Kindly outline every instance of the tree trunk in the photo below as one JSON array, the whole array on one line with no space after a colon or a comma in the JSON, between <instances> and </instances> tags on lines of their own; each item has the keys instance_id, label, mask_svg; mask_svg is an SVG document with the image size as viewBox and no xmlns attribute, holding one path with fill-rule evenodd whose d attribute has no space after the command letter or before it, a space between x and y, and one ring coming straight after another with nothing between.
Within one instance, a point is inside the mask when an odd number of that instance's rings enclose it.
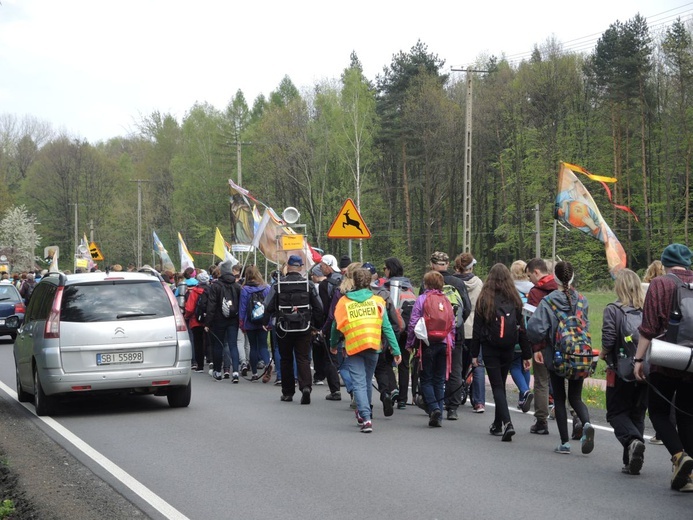
<instances>
[{"instance_id":1,"label":"tree trunk","mask_svg":"<svg viewBox=\"0 0 693 520\"><path fill-rule=\"evenodd\" d=\"M406 146L404 142L402 142L402 164L403 186L403 193L405 206L406 224L406 231L407 251L409 255L412 255L412 221L410 197L407 170L406 150Z\"/></svg>"}]
</instances>

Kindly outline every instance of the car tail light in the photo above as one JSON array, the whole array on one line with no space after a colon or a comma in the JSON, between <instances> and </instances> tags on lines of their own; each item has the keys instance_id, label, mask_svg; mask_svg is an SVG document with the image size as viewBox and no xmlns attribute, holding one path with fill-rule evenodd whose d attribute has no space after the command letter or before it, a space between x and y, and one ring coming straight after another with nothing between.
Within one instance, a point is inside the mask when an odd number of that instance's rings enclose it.
<instances>
[{"instance_id":1,"label":"car tail light","mask_svg":"<svg viewBox=\"0 0 693 520\"><path fill-rule=\"evenodd\" d=\"M152 382L152 386L162 386L169 385L171 381L169 380L163 380L159 381L154 381Z\"/></svg>"},{"instance_id":2,"label":"car tail light","mask_svg":"<svg viewBox=\"0 0 693 520\"><path fill-rule=\"evenodd\" d=\"M175 297L170 289L163 281L162 283L173 309L175 319L176 327L177 332L187 332L187 327L183 316L181 312Z\"/></svg>"},{"instance_id":3,"label":"car tail light","mask_svg":"<svg viewBox=\"0 0 693 520\"><path fill-rule=\"evenodd\" d=\"M60 315L63 291L65 287L58 287L52 305L45 327L44 334L44 338L60 338Z\"/></svg>"},{"instance_id":4,"label":"car tail light","mask_svg":"<svg viewBox=\"0 0 693 520\"><path fill-rule=\"evenodd\" d=\"M18 303L16 303L14 307L14 313L16 314L25 313L26 311L26 307L24 303L20 302Z\"/></svg>"},{"instance_id":5,"label":"car tail light","mask_svg":"<svg viewBox=\"0 0 693 520\"><path fill-rule=\"evenodd\" d=\"M91 385L84 385L82 386L73 386L70 388L74 391L88 391L92 389Z\"/></svg>"}]
</instances>

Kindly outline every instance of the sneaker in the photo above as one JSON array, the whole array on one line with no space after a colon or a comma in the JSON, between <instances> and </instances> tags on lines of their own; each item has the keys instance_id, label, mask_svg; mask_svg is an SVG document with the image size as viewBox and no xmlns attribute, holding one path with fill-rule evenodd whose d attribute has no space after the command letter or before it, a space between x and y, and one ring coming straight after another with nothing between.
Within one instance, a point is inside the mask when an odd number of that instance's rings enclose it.
<instances>
[{"instance_id":1,"label":"sneaker","mask_svg":"<svg viewBox=\"0 0 693 520\"><path fill-rule=\"evenodd\" d=\"M518 407L523 413L527 413L531 409L531 405L534 397L530 390L526 390L522 395L518 402Z\"/></svg>"},{"instance_id":2,"label":"sneaker","mask_svg":"<svg viewBox=\"0 0 693 520\"><path fill-rule=\"evenodd\" d=\"M358 410L355 410L355 414L357 422L358 425L360 426L364 424L364 420L363 419L358 412Z\"/></svg>"},{"instance_id":3,"label":"sneaker","mask_svg":"<svg viewBox=\"0 0 693 520\"><path fill-rule=\"evenodd\" d=\"M625 474L631 474L630 466L627 464L623 466L621 472Z\"/></svg>"},{"instance_id":4,"label":"sneaker","mask_svg":"<svg viewBox=\"0 0 693 520\"><path fill-rule=\"evenodd\" d=\"M693 479L689 476L687 483L678 491L682 492L693 492Z\"/></svg>"},{"instance_id":5,"label":"sneaker","mask_svg":"<svg viewBox=\"0 0 693 520\"><path fill-rule=\"evenodd\" d=\"M361 427L360 431L363 433L371 433L373 430L372 426L372 422L369 420L365 421L364 421Z\"/></svg>"},{"instance_id":6,"label":"sneaker","mask_svg":"<svg viewBox=\"0 0 693 520\"><path fill-rule=\"evenodd\" d=\"M474 413L484 413L485 411L485 405L480 403L474 405L473 410Z\"/></svg>"},{"instance_id":7,"label":"sneaker","mask_svg":"<svg viewBox=\"0 0 693 520\"><path fill-rule=\"evenodd\" d=\"M492 424L489 428L489 433L494 436L501 436L503 435L503 431L502 426L501 424L492 423Z\"/></svg>"},{"instance_id":8,"label":"sneaker","mask_svg":"<svg viewBox=\"0 0 693 520\"><path fill-rule=\"evenodd\" d=\"M447 412L447 420L458 420L458 414L457 409L449 409Z\"/></svg>"},{"instance_id":9,"label":"sneaker","mask_svg":"<svg viewBox=\"0 0 693 520\"><path fill-rule=\"evenodd\" d=\"M512 441L512 436L516 435L515 434L515 431L513 426L511 422L507 422L509 423L506 423L504 429L503 428L502 439L500 439L504 442L508 442Z\"/></svg>"},{"instance_id":10,"label":"sneaker","mask_svg":"<svg viewBox=\"0 0 693 520\"><path fill-rule=\"evenodd\" d=\"M303 388L302 392L301 403L303 405L309 405L311 401L311 396L310 398L311 390L309 387L305 387L307 388Z\"/></svg>"},{"instance_id":11,"label":"sneaker","mask_svg":"<svg viewBox=\"0 0 693 520\"><path fill-rule=\"evenodd\" d=\"M230 370L228 369L224 369L223 378L225 379L229 379L230 375Z\"/></svg>"},{"instance_id":12,"label":"sneaker","mask_svg":"<svg viewBox=\"0 0 693 520\"><path fill-rule=\"evenodd\" d=\"M436 409L431 412L429 422L429 426L432 427L441 427L442 425L442 413L440 409Z\"/></svg>"},{"instance_id":13,"label":"sneaker","mask_svg":"<svg viewBox=\"0 0 693 520\"><path fill-rule=\"evenodd\" d=\"M545 421L537 420L530 428L530 433L541 435L549 435L548 423Z\"/></svg>"},{"instance_id":14,"label":"sneaker","mask_svg":"<svg viewBox=\"0 0 693 520\"><path fill-rule=\"evenodd\" d=\"M323 385L325 384L324 380L320 379L314 379L313 382L314 385Z\"/></svg>"},{"instance_id":15,"label":"sneaker","mask_svg":"<svg viewBox=\"0 0 693 520\"><path fill-rule=\"evenodd\" d=\"M280 401L285 402L289 402L293 401L293 396L289 395L283 395L280 397Z\"/></svg>"},{"instance_id":16,"label":"sneaker","mask_svg":"<svg viewBox=\"0 0 693 520\"><path fill-rule=\"evenodd\" d=\"M208 365L209 369L213 369L213 362L210 362Z\"/></svg>"},{"instance_id":17,"label":"sneaker","mask_svg":"<svg viewBox=\"0 0 693 520\"><path fill-rule=\"evenodd\" d=\"M628 448L629 458L628 469L629 467L629 473L633 475L639 475L641 469L643 465L644 457L645 445L642 441L635 439L630 443Z\"/></svg>"},{"instance_id":18,"label":"sneaker","mask_svg":"<svg viewBox=\"0 0 693 520\"><path fill-rule=\"evenodd\" d=\"M339 391L335 391L337 392L330 393L326 395L326 400L331 401L341 401L341 392Z\"/></svg>"},{"instance_id":19,"label":"sneaker","mask_svg":"<svg viewBox=\"0 0 693 520\"><path fill-rule=\"evenodd\" d=\"M592 425L588 422L584 424L583 434L580 440L581 444L581 450L583 454L588 454L592 452L594 447L594 437L595 431Z\"/></svg>"},{"instance_id":20,"label":"sneaker","mask_svg":"<svg viewBox=\"0 0 693 520\"><path fill-rule=\"evenodd\" d=\"M565 442L567 443L559 444L554 450L555 452L561 454L570 454L571 452L571 448L569 442Z\"/></svg>"},{"instance_id":21,"label":"sneaker","mask_svg":"<svg viewBox=\"0 0 693 520\"><path fill-rule=\"evenodd\" d=\"M399 402L399 391L400 390L396 389L391 392L391 397L393 404Z\"/></svg>"},{"instance_id":22,"label":"sneaker","mask_svg":"<svg viewBox=\"0 0 693 520\"><path fill-rule=\"evenodd\" d=\"M232 383L237 384L239 381L239 376L238 372L234 372L232 376ZM227 378L228 378L226 375L224 376Z\"/></svg>"},{"instance_id":23,"label":"sneaker","mask_svg":"<svg viewBox=\"0 0 693 520\"><path fill-rule=\"evenodd\" d=\"M663 445L663 442L655 435L654 435L650 438L649 442L650 444L657 445Z\"/></svg>"},{"instance_id":24,"label":"sneaker","mask_svg":"<svg viewBox=\"0 0 693 520\"><path fill-rule=\"evenodd\" d=\"M280 379L276 379L274 385L275 386L281 386L282 384L282 380Z\"/></svg>"},{"instance_id":25,"label":"sneaker","mask_svg":"<svg viewBox=\"0 0 693 520\"><path fill-rule=\"evenodd\" d=\"M191 367L192 372L193 371L197 371L198 369L198 368L197 364L193 364Z\"/></svg>"},{"instance_id":26,"label":"sneaker","mask_svg":"<svg viewBox=\"0 0 693 520\"><path fill-rule=\"evenodd\" d=\"M195 372L198 373L202 373L204 372L204 368L200 367L199 367L195 369Z\"/></svg>"},{"instance_id":27,"label":"sneaker","mask_svg":"<svg viewBox=\"0 0 693 520\"><path fill-rule=\"evenodd\" d=\"M571 436L573 440L580 440L583 435L583 425L581 421L575 413L572 417L573 425L572 434Z\"/></svg>"},{"instance_id":28,"label":"sneaker","mask_svg":"<svg viewBox=\"0 0 693 520\"><path fill-rule=\"evenodd\" d=\"M262 361L258 361L257 365L257 369L260 370L264 370L266 366L264 362Z\"/></svg>"},{"instance_id":29,"label":"sneaker","mask_svg":"<svg viewBox=\"0 0 693 520\"><path fill-rule=\"evenodd\" d=\"M402 401L399 401L397 405L397 409L401 410L406 409L407 405L406 402Z\"/></svg>"},{"instance_id":30,"label":"sneaker","mask_svg":"<svg viewBox=\"0 0 693 520\"><path fill-rule=\"evenodd\" d=\"M672 470L673 472L671 480L671 488L678 491L688 484L690 477L691 471L693 471L693 459L684 452L680 452L678 456L672 457L673 466Z\"/></svg>"},{"instance_id":31,"label":"sneaker","mask_svg":"<svg viewBox=\"0 0 693 520\"><path fill-rule=\"evenodd\" d=\"M261 377L257 374L253 374L251 377L251 382L255 382L259 380L260 378Z\"/></svg>"},{"instance_id":32,"label":"sneaker","mask_svg":"<svg viewBox=\"0 0 693 520\"><path fill-rule=\"evenodd\" d=\"M392 399L390 393L384 392L381 397L383 404L383 409L385 418L386 417L392 416L394 412L393 404Z\"/></svg>"},{"instance_id":33,"label":"sneaker","mask_svg":"<svg viewBox=\"0 0 693 520\"><path fill-rule=\"evenodd\" d=\"M214 370L210 371L210 375L217 381L221 381L222 380L222 376L221 372L213 371Z\"/></svg>"},{"instance_id":34,"label":"sneaker","mask_svg":"<svg viewBox=\"0 0 693 520\"><path fill-rule=\"evenodd\" d=\"M246 361L241 364L241 373L244 377L247 376L248 370L249 370L249 366Z\"/></svg>"}]
</instances>

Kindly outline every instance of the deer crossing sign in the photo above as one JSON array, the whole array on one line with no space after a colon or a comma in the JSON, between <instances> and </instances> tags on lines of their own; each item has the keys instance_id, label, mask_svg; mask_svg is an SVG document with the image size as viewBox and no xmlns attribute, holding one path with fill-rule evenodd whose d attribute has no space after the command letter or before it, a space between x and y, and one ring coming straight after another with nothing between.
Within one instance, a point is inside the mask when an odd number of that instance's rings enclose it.
<instances>
[{"instance_id":1,"label":"deer crossing sign","mask_svg":"<svg viewBox=\"0 0 693 520\"><path fill-rule=\"evenodd\" d=\"M371 233L357 209L354 203L351 199L347 199L338 214L331 226L327 234L327 238L338 239L336 238L347 239L362 239L371 238Z\"/></svg>"}]
</instances>

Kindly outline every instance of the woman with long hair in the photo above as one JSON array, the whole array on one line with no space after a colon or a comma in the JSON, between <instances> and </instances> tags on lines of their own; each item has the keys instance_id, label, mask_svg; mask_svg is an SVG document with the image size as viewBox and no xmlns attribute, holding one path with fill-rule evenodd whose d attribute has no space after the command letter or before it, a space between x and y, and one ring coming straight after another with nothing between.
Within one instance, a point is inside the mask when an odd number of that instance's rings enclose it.
<instances>
[{"instance_id":1,"label":"woman with long hair","mask_svg":"<svg viewBox=\"0 0 693 520\"><path fill-rule=\"evenodd\" d=\"M589 325L587 300L572 287L574 268L570 262L562 261L556 264L554 274L558 288L542 299L527 325L527 330L530 342L535 345L534 360L538 363L545 364L543 353L540 349L543 343L555 347L556 332L558 328L559 319L552 306L570 316L581 315L582 325L587 333ZM571 454L567 421L565 378L550 369L549 373L554 395L555 417L560 435L560 444L553 450L560 454ZM583 425L583 434L581 438L581 450L584 455L590 453L594 446L594 428L590 423L589 411L582 400L583 379L569 379L568 384L568 393L567 398Z\"/></svg>"},{"instance_id":2,"label":"woman with long hair","mask_svg":"<svg viewBox=\"0 0 693 520\"><path fill-rule=\"evenodd\" d=\"M515 433L510 417L506 393L506 381L514 355L515 345L520 344L524 368L529 369L531 356L531 350L527 338L522 315L522 302L508 269L505 265L498 263L492 267L477 299L474 317L471 347L472 365L478 366L479 353L483 347L484 361L495 401L495 417L490 429L490 434L502 437L502 441L509 442Z\"/></svg>"},{"instance_id":3,"label":"woman with long hair","mask_svg":"<svg viewBox=\"0 0 693 520\"><path fill-rule=\"evenodd\" d=\"M647 386L636 382L634 377L630 377L626 380L619 376L619 363L631 365L639 335L637 328L641 324L644 295L638 275L629 269L623 269L616 275L614 288L617 298L616 302L608 304L604 310L603 317L601 358L607 361L606 417L613 428L615 436L623 446L623 473L638 475L643 464L643 457L645 449L644 436L645 417L647 404Z\"/></svg>"},{"instance_id":4,"label":"woman with long hair","mask_svg":"<svg viewBox=\"0 0 693 520\"><path fill-rule=\"evenodd\" d=\"M239 309L240 330L246 334L250 346L249 359L250 357L251 381L259 380L258 369L258 364L261 360L266 367L269 363L268 338L267 331L262 324L264 316L264 301L271 287L266 284L258 268L252 264L244 269L245 279L241 289Z\"/></svg>"}]
</instances>

